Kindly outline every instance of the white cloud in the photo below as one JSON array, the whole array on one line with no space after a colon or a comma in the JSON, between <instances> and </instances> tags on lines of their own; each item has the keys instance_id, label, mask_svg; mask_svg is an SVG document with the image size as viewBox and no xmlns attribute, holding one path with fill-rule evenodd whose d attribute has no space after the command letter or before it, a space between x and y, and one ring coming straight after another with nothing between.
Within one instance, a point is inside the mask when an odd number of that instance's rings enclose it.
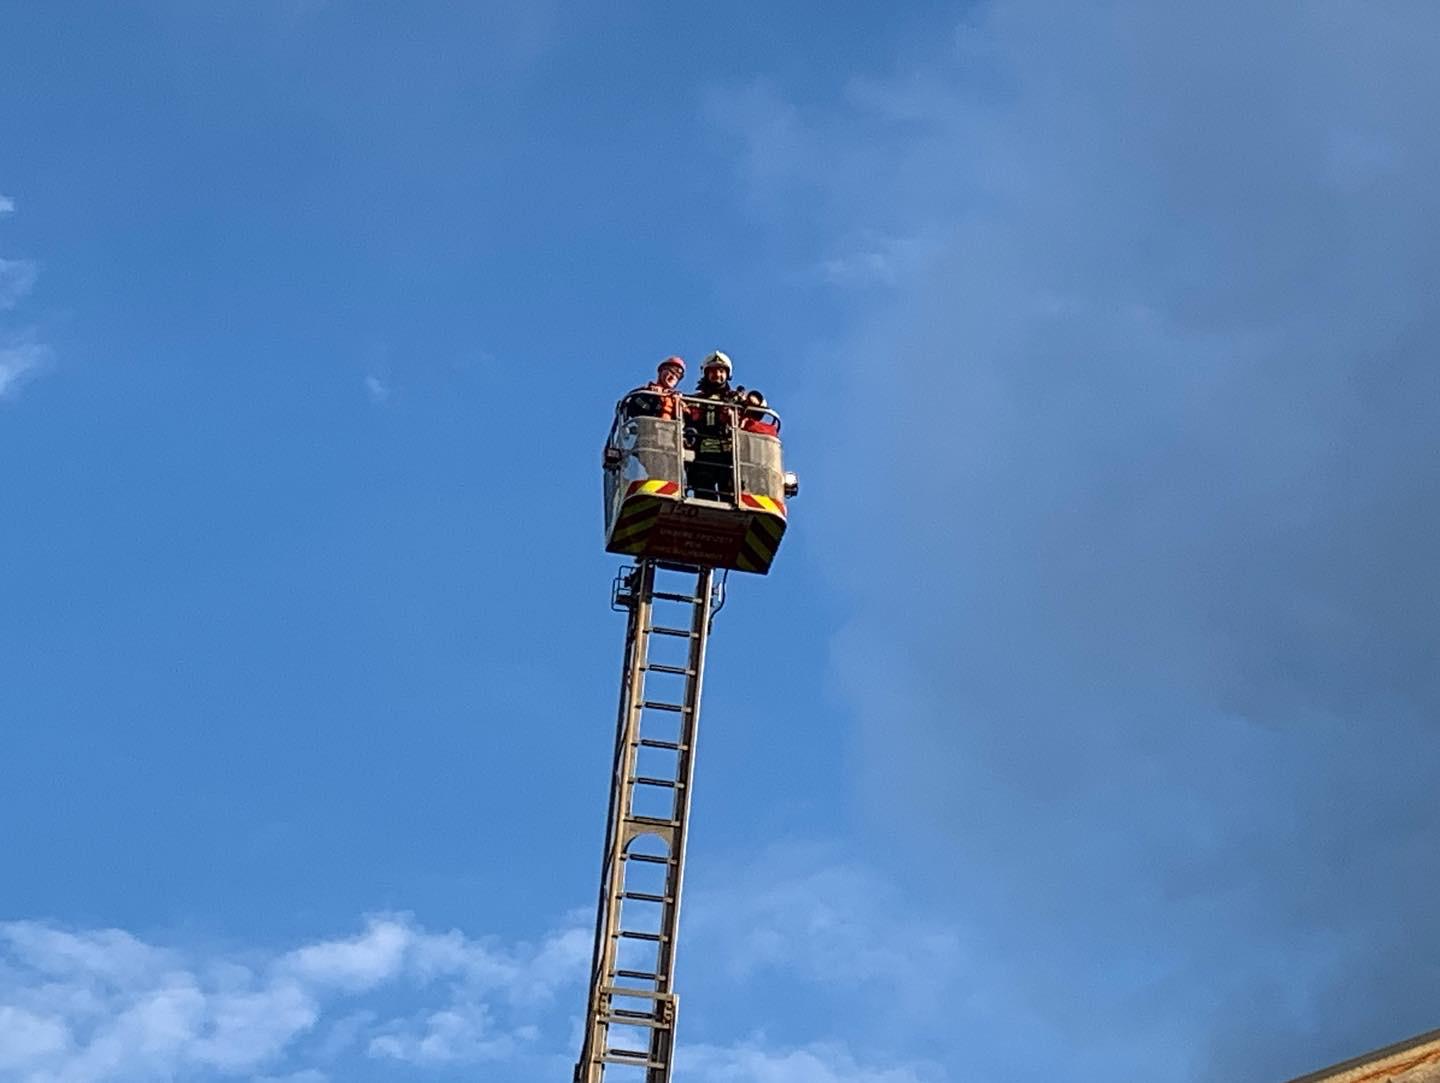
<instances>
[{"instance_id":1,"label":"white cloud","mask_svg":"<svg viewBox=\"0 0 1440 1083\"><path fill-rule=\"evenodd\" d=\"M0 346L0 400L13 395L21 384L44 366L49 356L48 347L32 342L21 342L6 346Z\"/></svg>"},{"instance_id":2,"label":"white cloud","mask_svg":"<svg viewBox=\"0 0 1440 1083\"><path fill-rule=\"evenodd\" d=\"M566 982L578 986L589 943L577 930L563 930L535 944L502 945L470 939L457 932L430 933L403 915L373 917L357 936L321 940L283 953L232 958L159 947L119 930L71 931L36 922L0 923L0 1067L28 1083L101 1083L108 1080L253 1077L258 1070L282 1070L263 1079L315 1083L328 1064L354 1052L424 1064L464 1064L508 1058L539 1039L538 1014Z\"/></svg>"},{"instance_id":3,"label":"white cloud","mask_svg":"<svg viewBox=\"0 0 1440 1083\"><path fill-rule=\"evenodd\" d=\"M328 1063L361 1046L364 1035L373 1032L373 1025L378 1018L376 1012L369 1010L361 1010L339 1017L322 1032L317 1031L316 1058L321 1062Z\"/></svg>"},{"instance_id":4,"label":"white cloud","mask_svg":"<svg viewBox=\"0 0 1440 1083\"><path fill-rule=\"evenodd\" d=\"M60 1053L68 1046L70 1037L68 1029L60 1020L7 1005L0 1005L0 1069L8 1068Z\"/></svg>"},{"instance_id":5,"label":"white cloud","mask_svg":"<svg viewBox=\"0 0 1440 1083\"><path fill-rule=\"evenodd\" d=\"M0 325L0 399L13 396L24 380L34 375L48 358L48 349L34 340L33 330L25 329L17 331ZM7 259L0 255L0 312L15 308L32 290L38 274L37 264L25 259ZM0 194L0 217L15 211L15 200Z\"/></svg>"},{"instance_id":6,"label":"white cloud","mask_svg":"<svg viewBox=\"0 0 1440 1083\"><path fill-rule=\"evenodd\" d=\"M819 271L825 280L836 286L861 287L874 285L895 286L909 276L923 270L928 257L937 252L939 247L935 240L923 234L908 236L891 236L868 231L837 253L819 261Z\"/></svg>"},{"instance_id":7,"label":"white cloud","mask_svg":"<svg viewBox=\"0 0 1440 1083\"><path fill-rule=\"evenodd\" d=\"M292 1038L310 1030L318 1020L320 1011L314 991L297 984L281 981L252 992L226 993L214 997L209 1005L210 1031L195 1044L197 1059L224 1069L240 1070L279 1053Z\"/></svg>"},{"instance_id":8,"label":"white cloud","mask_svg":"<svg viewBox=\"0 0 1440 1083\"><path fill-rule=\"evenodd\" d=\"M806 174L815 149L813 134L797 106L783 97L772 84L764 80L755 80L746 85L710 89L705 98L705 114L719 129L743 134L742 150L736 164L739 172L753 187L752 195L765 196L770 185L787 185Z\"/></svg>"},{"instance_id":9,"label":"white cloud","mask_svg":"<svg viewBox=\"0 0 1440 1083\"><path fill-rule=\"evenodd\" d=\"M0 309L11 309L32 290L38 271L33 262L26 260L12 260L0 258Z\"/></svg>"},{"instance_id":10,"label":"white cloud","mask_svg":"<svg viewBox=\"0 0 1440 1083\"><path fill-rule=\"evenodd\" d=\"M533 942L508 942L425 928L404 914L375 915L351 935L321 938L284 950L219 952L158 944L117 929L71 930L40 922L0 923L0 1079L22 1083L108 1083L176 1079L257 1083L322 1083L360 1073L362 1063L428 1070L504 1064L509 1078L540 1078L573 1059L591 945L589 913L573 913L553 933ZM935 1083L946 1078L907 1049L907 1061L891 1063L869 1051L928 1032L937 1011L952 1018L962 961L958 937L920 916L886 881L821 849L775 849L751 866L728 870L719 888L697 885L685 928L695 965L684 977L695 1015L686 1032L721 1036L692 1046L682 1040L682 1069L699 1083ZM752 991L795 983L783 996L827 1006L799 1013L819 1034L796 1035L792 1047L774 1047L761 1034L733 1046L724 1042L725 1026L748 1029L756 1023L700 1005L753 1001Z\"/></svg>"},{"instance_id":11,"label":"white cloud","mask_svg":"<svg viewBox=\"0 0 1440 1083\"><path fill-rule=\"evenodd\" d=\"M934 228L942 243L919 276L853 301L840 341L815 341L834 373L786 411L791 423L864 416L894 439L849 441L817 465L815 521L843 518L858 479L900 492L904 512L834 534L822 557L851 598L853 622L836 645L837 686L857 716L851 754L875 829L916 862L972 928L986 995L1004 999L1009 1021L978 1037L971 1055L1001 1055L1026 1010L1029 1048L1068 1050L1071 1077L1144 1075L1164 1052L1173 1079L1293 1074L1294 1049L1342 1039L1359 1049L1440 991L1433 910L1417 903L1413 885L1437 878L1434 801L1437 625L1421 597L1433 596L1440 382L1433 360L1440 265L1428 226L1440 215L1440 144L1432 116L1440 75L1422 46L1440 27L1434 4L1209 5L1128 0L1081 6L1011 0L974 6L955 51L948 43L921 69L853 89L847 108L819 111L776 100L719 118L740 135L737 172L785 242L817 236L804 265L838 252L831 279L886 278L883 250L844 239ZM883 396L899 371L924 378L922 394ZM896 578L868 574L875 550L908 572ZM1338 777L1366 802L1336 801ZM1280 1009L1299 988L1314 1006Z\"/></svg>"},{"instance_id":12,"label":"white cloud","mask_svg":"<svg viewBox=\"0 0 1440 1083\"><path fill-rule=\"evenodd\" d=\"M483 1003L458 1003L410 1024L397 1024L392 1032L372 1038L367 1051L371 1056L405 1061L424 1065L483 1062L508 1059L514 1056L520 1047L538 1036L538 1028L530 1026L511 1032L498 1027L489 1006Z\"/></svg>"},{"instance_id":13,"label":"white cloud","mask_svg":"<svg viewBox=\"0 0 1440 1083\"><path fill-rule=\"evenodd\" d=\"M746 867L727 870L722 887L697 892L687 927L706 954L720 961L733 980L745 981L762 974L772 981L811 982L825 987L861 990L912 1021L940 1007L942 989L954 987L965 968L967 952L957 929L918 912L891 884L861 865L837 859L819 848L776 847Z\"/></svg>"},{"instance_id":14,"label":"white cloud","mask_svg":"<svg viewBox=\"0 0 1440 1083\"><path fill-rule=\"evenodd\" d=\"M763 1043L755 1042L726 1047L710 1045L682 1047L677 1057L677 1073L701 1083L939 1083L948 1078L937 1066L923 1063L871 1064L860 1063L844 1046L832 1044L820 1044L794 1049L767 1048Z\"/></svg>"},{"instance_id":15,"label":"white cloud","mask_svg":"<svg viewBox=\"0 0 1440 1083\"><path fill-rule=\"evenodd\" d=\"M371 401L377 404L382 404L390 398L392 389L388 381L375 374L367 374L364 378L364 387Z\"/></svg>"},{"instance_id":16,"label":"white cloud","mask_svg":"<svg viewBox=\"0 0 1440 1083\"><path fill-rule=\"evenodd\" d=\"M416 932L405 922L392 919L373 920L364 934L354 938L322 942L293 951L281 960L280 969L290 971L306 983L319 987L330 987L353 993L366 991L393 979L403 966L405 953L416 939Z\"/></svg>"}]
</instances>

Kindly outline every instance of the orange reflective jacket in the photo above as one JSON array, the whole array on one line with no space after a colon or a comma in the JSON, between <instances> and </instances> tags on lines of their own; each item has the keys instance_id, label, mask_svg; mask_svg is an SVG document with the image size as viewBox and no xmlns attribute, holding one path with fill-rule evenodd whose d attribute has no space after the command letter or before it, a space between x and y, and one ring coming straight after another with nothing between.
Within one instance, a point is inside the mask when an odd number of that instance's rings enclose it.
<instances>
[{"instance_id":1,"label":"orange reflective jacket","mask_svg":"<svg viewBox=\"0 0 1440 1083\"><path fill-rule=\"evenodd\" d=\"M658 383L653 381L645 385L644 390L655 393L660 399L659 409L655 416L662 420L674 420L678 415L680 395L679 390L668 390Z\"/></svg>"}]
</instances>

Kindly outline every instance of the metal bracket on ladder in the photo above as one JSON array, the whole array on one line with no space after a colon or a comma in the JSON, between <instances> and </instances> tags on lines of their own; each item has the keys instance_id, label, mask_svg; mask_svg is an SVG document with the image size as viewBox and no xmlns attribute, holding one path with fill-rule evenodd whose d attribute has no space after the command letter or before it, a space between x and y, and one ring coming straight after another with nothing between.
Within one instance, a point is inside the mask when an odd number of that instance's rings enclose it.
<instances>
[{"instance_id":1,"label":"metal bracket on ladder","mask_svg":"<svg viewBox=\"0 0 1440 1083\"><path fill-rule=\"evenodd\" d=\"M676 947L706 647L717 600L713 570L646 560L617 576L611 605L629 612L627 634L584 1042L574 1075L574 1083L622 1083L671 1083L677 998L673 988Z\"/></svg>"}]
</instances>

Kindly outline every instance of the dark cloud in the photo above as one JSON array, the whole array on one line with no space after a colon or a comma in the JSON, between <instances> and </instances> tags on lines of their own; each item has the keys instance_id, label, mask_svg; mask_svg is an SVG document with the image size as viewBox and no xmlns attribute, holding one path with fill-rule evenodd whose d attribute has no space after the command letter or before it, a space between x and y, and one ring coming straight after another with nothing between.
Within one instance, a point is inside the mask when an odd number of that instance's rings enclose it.
<instances>
[{"instance_id":1,"label":"dark cloud","mask_svg":"<svg viewBox=\"0 0 1440 1083\"><path fill-rule=\"evenodd\" d=\"M1440 669L1440 375L1440 106L1440 7L1421 3L1272 5L1129 2L1071 6L1004 0L967 21L943 63L852 87L852 112L785 131L785 154L814 164L780 178L837 237L904 237L925 259L855 297L862 313L845 347L853 379L796 427L849 418L865 435L811 470L806 514L836 524L833 571L857 602L836 666L860 716L857 755L871 807L925 842L954 905L989 930L993 952L1036 1021L1027 1039L1067 1060L1060 1078L1141 1077L1273 1081L1434 1026L1440 999ZM993 1033L961 1036L991 1047L1008 1039ZM1051 1078L1051 1061L1012 1077ZM858 517L855 494L875 494Z\"/></svg>"}]
</instances>

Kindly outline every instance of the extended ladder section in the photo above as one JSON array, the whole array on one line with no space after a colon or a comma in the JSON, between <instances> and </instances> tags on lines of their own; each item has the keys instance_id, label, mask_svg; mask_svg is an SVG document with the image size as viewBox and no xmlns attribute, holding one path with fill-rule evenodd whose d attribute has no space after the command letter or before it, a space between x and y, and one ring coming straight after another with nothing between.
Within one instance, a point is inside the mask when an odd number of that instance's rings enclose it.
<instances>
[{"instance_id":1,"label":"extended ladder section","mask_svg":"<svg viewBox=\"0 0 1440 1083\"><path fill-rule=\"evenodd\" d=\"M714 607L712 570L643 560L617 584L616 599L629 613L608 822L602 867L588 1008L582 1049L573 1083L667 1083L671 1080L677 1004L673 983L686 843L706 646Z\"/></svg>"}]
</instances>

